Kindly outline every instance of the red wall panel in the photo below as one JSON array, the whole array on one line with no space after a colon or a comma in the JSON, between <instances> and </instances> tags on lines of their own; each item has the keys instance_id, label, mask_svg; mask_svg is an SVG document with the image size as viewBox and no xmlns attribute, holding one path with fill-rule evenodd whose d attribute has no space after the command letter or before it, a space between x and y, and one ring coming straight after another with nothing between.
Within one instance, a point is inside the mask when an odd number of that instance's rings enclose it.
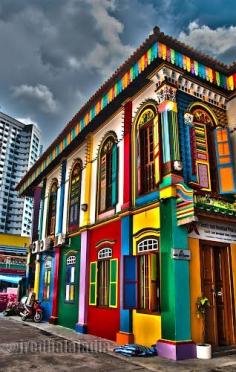
<instances>
[{"instance_id":1,"label":"red wall panel","mask_svg":"<svg viewBox=\"0 0 236 372\"><path fill-rule=\"evenodd\" d=\"M119 330L120 315L119 308L119 281L118 284L118 308L101 307L88 305L88 333L112 340L116 340L116 334ZM120 262L120 244L121 234L120 221L114 221L116 222L111 222L93 229L90 233L89 256L89 262L97 261L97 254L100 249L104 247L111 247L113 252L112 258L117 258ZM119 277L120 267L120 263L119 261L118 270L118 279ZM99 243L99 248L95 246ZM107 241L111 241L113 243L108 243Z\"/></svg>"}]
</instances>

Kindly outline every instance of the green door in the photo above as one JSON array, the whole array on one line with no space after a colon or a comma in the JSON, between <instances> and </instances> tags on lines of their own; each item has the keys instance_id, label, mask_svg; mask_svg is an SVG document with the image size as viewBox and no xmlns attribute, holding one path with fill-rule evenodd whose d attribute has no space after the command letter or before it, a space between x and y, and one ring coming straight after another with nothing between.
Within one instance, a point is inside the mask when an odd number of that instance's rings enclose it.
<instances>
[{"instance_id":1,"label":"green door","mask_svg":"<svg viewBox=\"0 0 236 372\"><path fill-rule=\"evenodd\" d=\"M72 239L70 248L62 248L60 266L59 292L58 311L58 324L70 328L75 329L75 326L78 321L78 312L79 290L79 282L80 260L80 237L76 237Z\"/></svg>"}]
</instances>

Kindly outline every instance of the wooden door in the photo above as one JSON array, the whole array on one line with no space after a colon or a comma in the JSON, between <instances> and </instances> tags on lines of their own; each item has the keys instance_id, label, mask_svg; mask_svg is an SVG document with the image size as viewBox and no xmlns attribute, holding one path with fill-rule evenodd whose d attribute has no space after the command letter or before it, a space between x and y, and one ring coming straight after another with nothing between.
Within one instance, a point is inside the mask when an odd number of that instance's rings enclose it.
<instances>
[{"instance_id":1,"label":"wooden door","mask_svg":"<svg viewBox=\"0 0 236 372\"><path fill-rule=\"evenodd\" d=\"M231 296L230 279L230 270L229 249L227 245L207 242L201 242L201 259L202 293L204 295L210 300L210 306L206 315L206 330L205 341L213 345L227 345L234 343L233 310L233 305Z\"/></svg>"}]
</instances>

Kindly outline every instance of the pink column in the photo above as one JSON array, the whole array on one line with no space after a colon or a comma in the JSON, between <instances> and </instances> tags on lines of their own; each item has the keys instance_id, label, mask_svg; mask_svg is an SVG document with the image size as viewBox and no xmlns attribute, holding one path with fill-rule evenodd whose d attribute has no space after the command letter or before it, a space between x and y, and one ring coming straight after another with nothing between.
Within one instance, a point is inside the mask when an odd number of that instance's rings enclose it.
<instances>
[{"instance_id":1,"label":"pink column","mask_svg":"<svg viewBox=\"0 0 236 372\"><path fill-rule=\"evenodd\" d=\"M124 194L123 201L122 210L127 209L131 206L131 136L132 114L132 102L131 100L127 102L126 102L124 106L124 162L122 166L123 166L124 177L123 196Z\"/></svg>"},{"instance_id":2,"label":"pink column","mask_svg":"<svg viewBox=\"0 0 236 372\"><path fill-rule=\"evenodd\" d=\"M59 275L60 255L60 247L56 247L55 249L54 268L54 285L52 303L52 314L50 318L49 319L49 323L54 324L56 324L58 319L58 306L59 286Z\"/></svg>"},{"instance_id":3,"label":"pink column","mask_svg":"<svg viewBox=\"0 0 236 372\"><path fill-rule=\"evenodd\" d=\"M80 266L80 279L79 298L78 321L76 325L76 331L80 333L87 333L87 316L88 298L87 293L88 295L88 282L87 278L88 274L88 246L89 234L88 230L81 233L81 243Z\"/></svg>"}]
</instances>

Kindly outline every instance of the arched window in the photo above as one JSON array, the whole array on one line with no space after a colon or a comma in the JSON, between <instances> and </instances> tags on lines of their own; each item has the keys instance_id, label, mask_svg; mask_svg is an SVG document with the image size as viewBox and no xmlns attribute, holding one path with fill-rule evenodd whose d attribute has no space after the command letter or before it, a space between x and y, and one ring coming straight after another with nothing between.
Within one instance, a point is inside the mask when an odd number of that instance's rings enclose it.
<instances>
[{"instance_id":1,"label":"arched window","mask_svg":"<svg viewBox=\"0 0 236 372\"><path fill-rule=\"evenodd\" d=\"M118 161L118 155L117 144L113 136L109 136L105 141L102 146L100 153L100 163L99 186L99 213L105 212L115 206L117 202L117 183Z\"/></svg>"},{"instance_id":2,"label":"arched window","mask_svg":"<svg viewBox=\"0 0 236 372\"><path fill-rule=\"evenodd\" d=\"M192 111L193 117L193 126L191 140L191 144L193 164L193 174L196 174L197 182L204 190L209 191L213 190L216 191L217 187L217 174L216 169L215 148L213 138L213 130L215 126L214 120L209 113L205 109L197 108Z\"/></svg>"},{"instance_id":3,"label":"arched window","mask_svg":"<svg viewBox=\"0 0 236 372\"><path fill-rule=\"evenodd\" d=\"M137 187L139 195L145 194L151 192L155 189L156 185L159 181L159 160L160 162L159 153L159 132L158 127L157 114L153 106L146 106L144 110L140 114L138 118L136 129L136 134L137 138L136 143L137 148L136 152L137 156Z\"/></svg>"},{"instance_id":4,"label":"arched window","mask_svg":"<svg viewBox=\"0 0 236 372\"><path fill-rule=\"evenodd\" d=\"M76 276L76 257L73 252L66 258L66 278L65 297L65 301L68 302L74 302L75 298L75 294Z\"/></svg>"},{"instance_id":5,"label":"arched window","mask_svg":"<svg viewBox=\"0 0 236 372\"><path fill-rule=\"evenodd\" d=\"M51 275L52 263L52 259L51 257L47 257L45 261L44 268L44 275L43 292L43 298L44 300L48 300L50 297L50 291Z\"/></svg>"},{"instance_id":6,"label":"arched window","mask_svg":"<svg viewBox=\"0 0 236 372\"><path fill-rule=\"evenodd\" d=\"M48 213L47 236L48 235L55 235L56 219L56 213L57 199L57 195L58 185L57 180L55 180L52 185L49 194Z\"/></svg>"},{"instance_id":7,"label":"arched window","mask_svg":"<svg viewBox=\"0 0 236 372\"><path fill-rule=\"evenodd\" d=\"M146 238L137 243L137 248L138 270L138 305L139 309L153 312L154 311L160 311L160 280L159 257L159 243L157 238Z\"/></svg>"},{"instance_id":8,"label":"arched window","mask_svg":"<svg viewBox=\"0 0 236 372\"><path fill-rule=\"evenodd\" d=\"M82 166L81 162L77 162L74 166L71 173L70 182L69 203L69 209L68 230L71 231L77 228L79 224L80 212L80 208L81 186L81 182Z\"/></svg>"}]
</instances>

